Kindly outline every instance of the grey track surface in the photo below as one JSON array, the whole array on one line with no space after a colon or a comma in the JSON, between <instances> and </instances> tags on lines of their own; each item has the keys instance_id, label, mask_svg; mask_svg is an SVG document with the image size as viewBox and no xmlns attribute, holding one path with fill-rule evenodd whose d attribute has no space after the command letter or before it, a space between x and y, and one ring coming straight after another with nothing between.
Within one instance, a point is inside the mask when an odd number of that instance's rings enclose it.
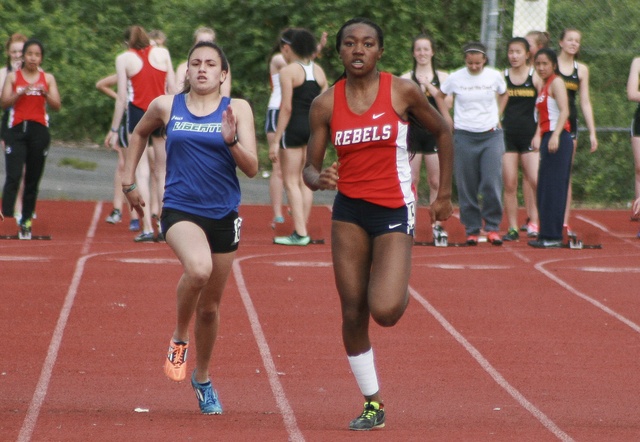
<instances>
[{"instance_id":1,"label":"grey track surface","mask_svg":"<svg viewBox=\"0 0 640 442\"><path fill-rule=\"evenodd\" d=\"M94 145L74 146L64 145L60 143L53 143L50 149L43 178L40 187L39 200L92 200L111 201L113 194L113 177L117 162L117 156L114 151ZM268 178L263 178L261 170L254 178L250 179L239 172L243 198L243 204L269 204ZM69 166L60 165L61 160L66 158L94 162L98 166L92 171L75 169ZM332 204L335 192L326 191L322 192L314 192L314 204ZM2 156L0 172L0 184L4 186L5 174L4 156Z\"/></svg>"}]
</instances>

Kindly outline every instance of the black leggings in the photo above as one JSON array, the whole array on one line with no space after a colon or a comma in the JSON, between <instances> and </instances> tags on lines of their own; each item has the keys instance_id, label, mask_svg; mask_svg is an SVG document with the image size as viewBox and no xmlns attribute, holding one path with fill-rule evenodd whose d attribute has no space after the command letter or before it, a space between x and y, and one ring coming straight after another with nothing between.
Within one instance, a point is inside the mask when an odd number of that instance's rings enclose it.
<instances>
[{"instance_id":1,"label":"black leggings","mask_svg":"<svg viewBox=\"0 0 640 442\"><path fill-rule=\"evenodd\" d=\"M22 176L23 168L25 171L25 185L23 198L22 217L23 221L31 218L35 209L39 188L39 184L44 171L45 162L50 143L50 135L47 127L33 121L26 121L3 132L3 136L6 141L5 161L6 167L6 179L3 190L2 201L2 212L8 216L13 216L17 194Z\"/></svg>"}]
</instances>

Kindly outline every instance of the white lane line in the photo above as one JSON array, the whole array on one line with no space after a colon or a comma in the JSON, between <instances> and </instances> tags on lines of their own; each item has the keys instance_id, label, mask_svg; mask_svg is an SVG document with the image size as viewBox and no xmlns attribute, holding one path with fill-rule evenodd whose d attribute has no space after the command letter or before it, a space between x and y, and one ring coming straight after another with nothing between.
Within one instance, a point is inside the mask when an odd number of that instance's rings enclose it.
<instances>
[{"instance_id":1,"label":"white lane line","mask_svg":"<svg viewBox=\"0 0 640 442\"><path fill-rule=\"evenodd\" d=\"M48 257L29 256L9 255L0 256L0 261L5 261L12 262L16 261L21 262L49 262L50 260Z\"/></svg>"},{"instance_id":2,"label":"white lane line","mask_svg":"<svg viewBox=\"0 0 640 442\"><path fill-rule=\"evenodd\" d=\"M331 267L333 263L329 262L321 262L299 261L276 261L273 265L280 267Z\"/></svg>"},{"instance_id":3,"label":"white lane line","mask_svg":"<svg viewBox=\"0 0 640 442\"><path fill-rule=\"evenodd\" d=\"M143 258L115 258L114 261L126 263L145 264L180 264L179 260L174 258L151 258L147 259Z\"/></svg>"},{"instance_id":4,"label":"white lane line","mask_svg":"<svg viewBox=\"0 0 640 442\"><path fill-rule=\"evenodd\" d=\"M636 267L624 267L620 268L614 267L582 267L577 269L584 272L607 273L640 273L640 268Z\"/></svg>"},{"instance_id":5,"label":"white lane line","mask_svg":"<svg viewBox=\"0 0 640 442\"><path fill-rule=\"evenodd\" d=\"M448 270L509 270L513 268L512 266L500 265L475 265L453 264L413 264L416 266L420 266Z\"/></svg>"},{"instance_id":6,"label":"white lane line","mask_svg":"<svg viewBox=\"0 0 640 442\"><path fill-rule=\"evenodd\" d=\"M423 297L415 290L411 287L409 287L410 294L433 316L452 337L462 345L465 349L492 378L502 388L520 404L524 408L532 414L539 422L559 439L563 441L574 441L571 437L561 429L556 424L504 378L497 369L493 367L490 363L465 337L452 326L441 313L437 310Z\"/></svg>"},{"instance_id":7,"label":"white lane line","mask_svg":"<svg viewBox=\"0 0 640 442\"><path fill-rule=\"evenodd\" d=\"M53 368L56 362L62 339L78 288L83 275L84 268L86 261L92 256L87 254L93 239L101 212L102 206L102 202L97 202L94 211L93 217L82 247L82 256L78 259L74 273L49 346L46 358L44 362L36 388L17 439L20 442L26 442L30 440L36 425L39 414L48 390Z\"/></svg>"},{"instance_id":8,"label":"white lane line","mask_svg":"<svg viewBox=\"0 0 640 442\"><path fill-rule=\"evenodd\" d=\"M559 262L565 262L565 260L548 260L536 264L534 268L558 284L566 290L578 297L584 300L606 313L628 326L636 332L640 333L640 326L607 306L574 288L563 280L544 268L548 264Z\"/></svg>"},{"instance_id":9,"label":"white lane line","mask_svg":"<svg viewBox=\"0 0 640 442\"><path fill-rule=\"evenodd\" d=\"M576 218L580 220L597 228L607 234L635 247L640 247L639 241L635 240L631 240L622 236L611 231L606 227L598 222L594 220L581 215L577 215Z\"/></svg>"},{"instance_id":10,"label":"white lane line","mask_svg":"<svg viewBox=\"0 0 640 442\"><path fill-rule=\"evenodd\" d=\"M233 273L245 308L247 312L254 337L258 346L271 388L276 400L277 405L283 416L285 428L289 436L288 441L301 442L305 440L303 435L297 423L294 412L289 403L279 378L278 372L265 336L261 326L259 318L246 285L240 264L241 261L258 257L258 255L240 258L233 261Z\"/></svg>"}]
</instances>

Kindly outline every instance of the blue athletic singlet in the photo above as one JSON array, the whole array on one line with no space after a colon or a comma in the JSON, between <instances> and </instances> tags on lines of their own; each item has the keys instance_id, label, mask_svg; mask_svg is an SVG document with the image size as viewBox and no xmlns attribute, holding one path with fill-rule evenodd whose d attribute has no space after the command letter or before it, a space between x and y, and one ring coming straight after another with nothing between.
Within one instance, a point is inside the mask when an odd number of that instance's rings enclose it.
<instances>
[{"instance_id":1,"label":"blue athletic singlet","mask_svg":"<svg viewBox=\"0 0 640 442\"><path fill-rule=\"evenodd\" d=\"M223 97L218 109L211 114L201 117L193 115L187 108L185 101L185 94L179 94L174 97L169 123L167 125L167 167L164 197L164 207L183 211L192 214L215 219L219 219L233 211L237 211L240 203L240 185L236 173L236 163L224 142L221 132L221 120L223 111L227 108L230 102L230 97Z\"/></svg>"}]
</instances>

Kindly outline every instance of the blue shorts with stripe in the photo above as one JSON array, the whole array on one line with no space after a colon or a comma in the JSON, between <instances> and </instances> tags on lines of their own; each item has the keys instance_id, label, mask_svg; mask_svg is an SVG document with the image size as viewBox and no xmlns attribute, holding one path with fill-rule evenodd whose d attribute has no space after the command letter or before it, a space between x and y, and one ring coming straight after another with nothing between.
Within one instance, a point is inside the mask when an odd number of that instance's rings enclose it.
<instances>
[{"instance_id":1,"label":"blue shorts with stripe","mask_svg":"<svg viewBox=\"0 0 640 442\"><path fill-rule=\"evenodd\" d=\"M373 238L387 233L398 232L413 236L415 232L415 202L411 202L404 206L397 208L389 208L360 199L356 199L348 197L338 192L334 200L332 216L332 220L351 223L359 226L364 229L369 236Z\"/></svg>"}]
</instances>

